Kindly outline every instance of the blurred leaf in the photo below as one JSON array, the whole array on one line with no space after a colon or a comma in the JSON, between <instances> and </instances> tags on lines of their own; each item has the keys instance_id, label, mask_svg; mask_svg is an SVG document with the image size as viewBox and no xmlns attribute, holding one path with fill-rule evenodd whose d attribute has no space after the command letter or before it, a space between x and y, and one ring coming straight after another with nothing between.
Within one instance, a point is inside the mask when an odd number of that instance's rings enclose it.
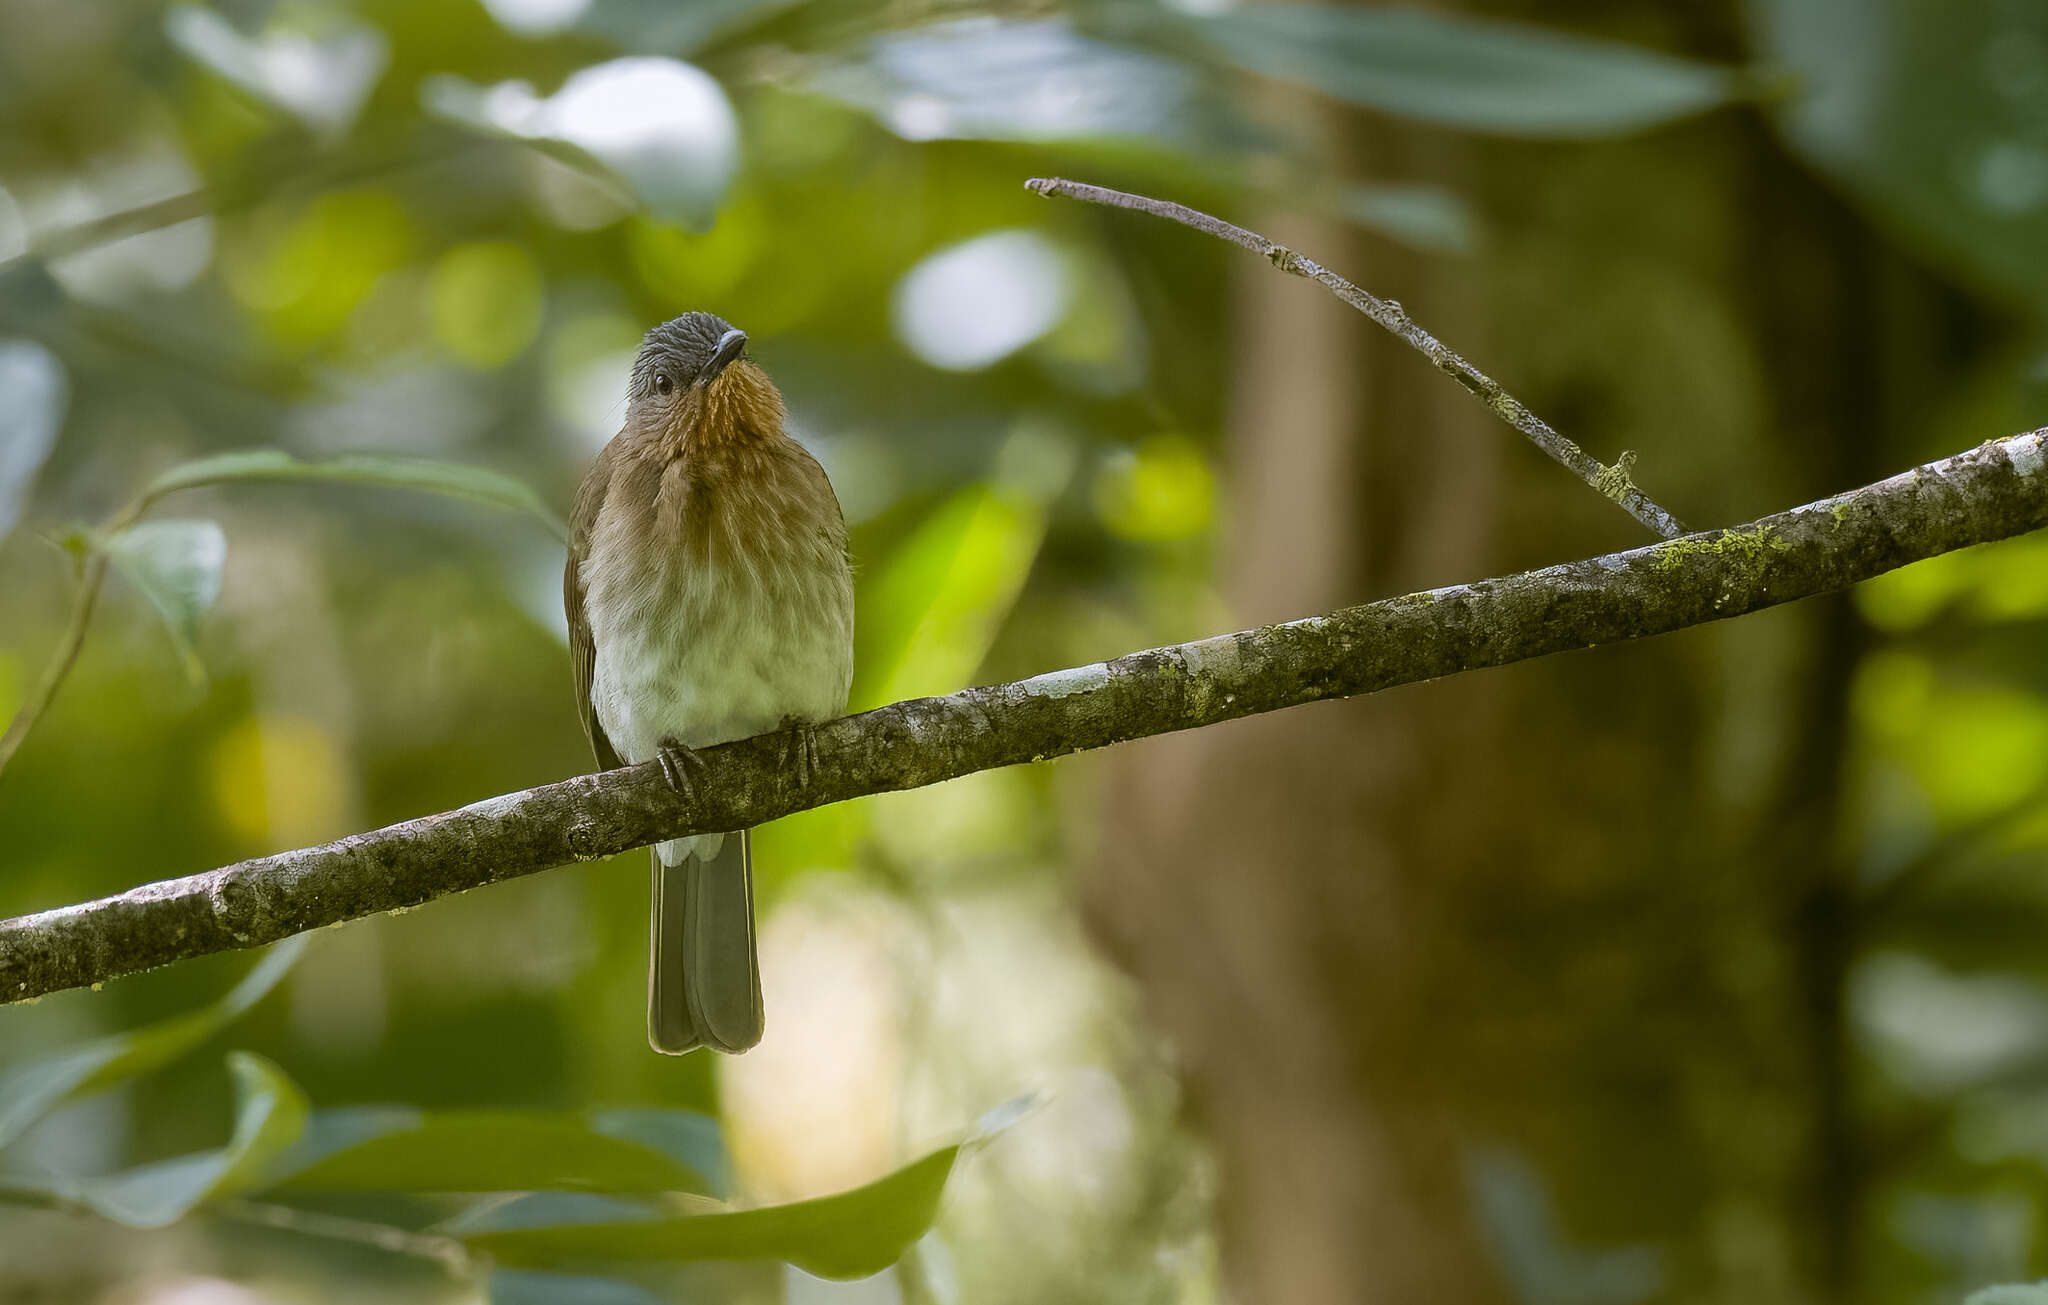
<instances>
[{"instance_id":1,"label":"blurred leaf","mask_svg":"<svg viewBox=\"0 0 2048 1305\"><path fill-rule=\"evenodd\" d=\"M729 1163L717 1118L690 1110L646 1108L613 1108L593 1111L590 1115L591 1125L602 1134L635 1142L657 1149L700 1176L704 1186L694 1189L718 1198L727 1195Z\"/></svg>"},{"instance_id":2,"label":"blurred leaf","mask_svg":"<svg viewBox=\"0 0 2048 1305\"><path fill-rule=\"evenodd\" d=\"M576 29L613 40L620 48L636 53L685 56L714 39L725 39L799 5L803 0L696 0L683 6L664 0L594 0L576 20Z\"/></svg>"},{"instance_id":3,"label":"blurred leaf","mask_svg":"<svg viewBox=\"0 0 2048 1305\"><path fill-rule=\"evenodd\" d=\"M868 1276L892 1265L929 1227L960 1147L950 1145L863 1187L828 1197L753 1210L717 1210L694 1214L672 1213L645 1219L469 1230L457 1234L466 1244L513 1268L565 1263L771 1259L785 1261L820 1277L846 1279Z\"/></svg>"},{"instance_id":4,"label":"blurred leaf","mask_svg":"<svg viewBox=\"0 0 2048 1305\"><path fill-rule=\"evenodd\" d=\"M643 56L615 60L576 71L552 96L538 97L528 83L515 81L482 88L448 73L427 78L421 92L425 107L435 115L496 136L527 142L583 169L607 172L625 182L655 214L701 226L710 223L737 167L739 155L738 119L721 85L705 71L675 59Z\"/></svg>"},{"instance_id":5,"label":"blurred leaf","mask_svg":"<svg viewBox=\"0 0 2048 1305\"><path fill-rule=\"evenodd\" d=\"M4 539L21 516L37 474L53 446L68 404L68 380L61 362L40 344L25 339L0 340L0 539Z\"/></svg>"},{"instance_id":6,"label":"blurred leaf","mask_svg":"<svg viewBox=\"0 0 2048 1305\"><path fill-rule=\"evenodd\" d=\"M573 1192L545 1191L509 1197L497 1196L477 1202L446 1221L435 1230L442 1235L459 1239L475 1234L508 1232L519 1229L638 1222L659 1219L666 1207L651 1200ZM698 1197L684 1197L707 1210L723 1209L718 1202Z\"/></svg>"},{"instance_id":7,"label":"blurred leaf","mask_svg":"<svg viewBox=\"0 0 2048 1305\"><path fill-rule=\"evenodd\" d=\"M1599 138L1639 131L1718 108L1743 94L1743 79L1733 70L1623 45L1559 34L1542 28L1404 10L1276 4L1247 6L1205 17L1199 28L1219 53L1254 72L1302 83L1350 103L1452 128L1519 137L1566 139Z\"/></svg>"},{"instance_id":8,"label":"blurred leaf","mask_svg":"<svg viewBox=\"0 0 2048 1305\"><path fill-rule=\"evenodd\" d=\"M331 12L321 13L326 31L272 30L255 39L243 36L223 16L196 4L180 4L165 12L164 30L171 43L190 58L257 99L289 113L310 127L335 136L352 124L387 63L389 47L381 31L365 24L347 23Z\"/></svg>"},{"instance_id":9,"label":"blurred leaf","mask_svg":"<svg viewBox=\"0 0 2048 1305\"><path fill-rule=\"evenodd\" d=\"M2042 54L2048 35L2048 7L1991 0L1956 0L1938 5L1880 0L1760 0L1745 7L1756 48L1794 71L1802 92L1783 111L1781 125L1791 149L1842 183L1883 219L1881 225L1904 232L1982 291L2038 313L2048 288L2048 145L2043 144Z\"/></svg>"},{"instance_id":10,"label":"blurred leaf","mask_svg":"<svg viewBox=\"0 0 2048 1305\"><path fill-rule=\"evenodd\" d=\"M1198 100L1198 81L1192 69L1158 55L1102 42L1076 33L1064 19L1002 20L978 17L934 23L875 37L855 60L821 64L806 82L810 90L865 111L896 135L909 140L976 139L1029 141L1148 138L1192 148L1214 133L1201 131L1204 122L1219 118Z\"/></svg>"},{"instance_id":11,"label":"blurred leaf","mask_svg":"<svg viewBox=\"0 0 2048 1305\"><path fill-rule=\"evenodd\" d=\"M487 1286L489 1305L662 1305L664 1298L636 1284L613 1279L513 1270L497 1270L491 1274Z\"/></svg>"},{"instance_id":12,"label":"blurred leaf","mask_svg":"<svg viewBox=\"0 0 2048 1305\"><path fill-rule=\"evenodd\" d=\"M251 449L217 455L182 464L160 475L143 494L144 504L176 491L212 484L251 480L349 483L430 493L532 515L560 538L566 538L566 525L529 486L510 476L482 467L394 456L357 454L314 463L301 462L280 449Z\"/></svg>"},{"instance_id":13,"label":"blurred leaf","mask_svg":"<svg viewBox=\"0 0 2048 1305\"><path fill-rule=\"evenodd\" d=\"M862 668L854 692L854 710L920 695L949 692L962 686L981 664L1029 575L1045 535L1048 503L1067 485L1074 461L1072 448L1055 436L1023 426L1003 446L992 481L962 490L937 508L896 551L870 591L862 627L871 633L856 664Z\"/></svg>"},{"instance_id":14,"label":"blurred leaf","mask_svg":"<svg viewBox=\"0 0 2048 1305\"><path fill-rule=\"evenodd\" d=\"M1476 253L1479 243L1478 220L1460 195L1445 188L1427 184L1382 184L1348 186L1338 200L1342 215L1361 226L1426 253L1466 256Z\"/></svg>"},{"instance_id":15,"label":"blurred leaf","mask_svg":"<svg viewBox=\"0 0 2048 1305\"><path fill-rule=\"evenodd\" d=\"M233 1195L252 1188L263 1169L298 1137L308 1115L304 1094L273 1062L249 1052L233 1052L227 1060L235 1081L237 1104L233 1137L225 1148L146 1165L79 1184L72 1195L106 1217L133 1227L152 1228L170 1224L205 1200Z\"/></svg>"},{"instance_id":16,"label":"blurred leaf","mask_svg":"<svg viewBox=\"0 0 2048 1305\"><path fill-rule=\"evenodd\" d=\"M211 1005L136 1030L100 1039L46 1058L14 1067L0 1077L0 1146L4 1146L30 1125L69 1099L154 1070L179 1058L250 1009L278 983L302 955L312 936L303 934L278 943L238 984Z\"/></svg>"},{"instance_id":17,"label":"blurred leaf","mask_svg":"<svg viewBox=\"0 0 2048 1305\"><path fill-rule=\"evenodd\" d=\"M200 622L219 596L226 551L225 537L217 522L200 519L163 519L133 525L110 538L104 545L115 568L148 597L163 619L189 675L197 682L205 675L196 650Z\"/></svg>"},{"instance_id":18,"label":"blurred leaf","mask_svg":"<svg viewBox=\"0 0 2048 1305\"><path fill-rule=\"evenodd\" d=\"M428 1113L388 1107L375 1113L353 1110L330 1122L317 1115L305 1141L274 1165L264 1185L296 1190L466 1192L573 1190L603 1192L705 1191L706 1177L654 1146L608 1133L577 1115L506 1111Z\"/></svg>"},{"instance_id":19,"label":"blurred leaf","mask_svg":"<svg viewBox=\"0 0 2048 1305\"><path fill-rule=\"evenodd\" d=\"M2048 1305L2048 1280L2031 1284L2004 1284L1983 1288L1970 1294L1965 1300L1964 1305Z\"/></svg>"}]
</instances>

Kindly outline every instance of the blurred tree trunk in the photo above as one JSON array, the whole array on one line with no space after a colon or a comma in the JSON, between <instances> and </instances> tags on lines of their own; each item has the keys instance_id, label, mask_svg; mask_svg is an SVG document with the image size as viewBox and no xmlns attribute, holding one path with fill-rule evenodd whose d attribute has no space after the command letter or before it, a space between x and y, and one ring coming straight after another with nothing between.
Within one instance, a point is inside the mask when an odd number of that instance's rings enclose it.
<instances>
[{"instance_id":1,"label":"blurred tree trunk","mask_svg":"<svg viewBox=\"0 0 2048 1305\"><path fill-rule=\"evenodd\" d=\"M1193 1095L1223 1159L1227 1277L1240 1300L1497 1300L1500 1290L1468 1216L1453 1117L1413 1053L1435 1024L1422 954L1433 944L1426 885L1401 872L1401 850L1388 841L1386 803L1398 798L1416 746L1402 705L1376 700L1246 721L1130 748L1116 773L1109 862L1093 882L1092 914L1146 989L1185 1057ZM1317 287L1249 261L1237 276L1235 372L1224 477L1231 504L1220 570L1236 624L1284 619L1361 599L1379 559L1364 544L1373 437L1389 429L1366 417L1384 398L1384 352L1369 347L1370 324ZM1260 231L1337 267L1360 267L1350 228L1285 212L1257 217ZM1470 413L1450 412L1428 442L1450 460L1469 452ZM1463 492L1485 494L1498 445L1482 440ZM1431 532L1467 562L1478 552L1460 531ZM1295 101L1296 121L1314 121L1315 105ZM1384 286L1377 261L1365 267L1367 283Z\"/></svg>"},{"instance_id":2,"label":"blurred tree trunk","mask_svg":"<svg viewBox=\"0 0 2048 1305\"><path fill-rule=\"evenodd\" d=\"M1571 1299L1851 1300L1862 1192L1843 996L1855 945L1841 812L1847 694L1861 639L1852 604L1837 597L1672 637L1149 742L1124 750L1103 864L1088 888L1091 919L1182 1051L1195 1109L1222 1161L1226 1279L1245 1301ZM1334 155L1334 174L1449 183L1499 219L1488 252L1469 262L1423 257L1294 214L1248 215L1259 229L1393 298L1603 459L1637 448L1643 485L1695 526L1715 525L1866 481L1886 466L1885 420L1932 384L1894 361L1921 354L1896 300L1922 293L1849 210L1791 164L1761 126L1735 117L1600 148L1489 147L1375 119ZM1223 475L1232 505L1218 567L1237 618L1257 622L1643 542L1640 530L1543 459L1415 356L1318 291L1248 259L1236 272L1238 349ZM1733 6L1680 11L1648 41L1735 60Z\"/></svg>"}]
</instances>

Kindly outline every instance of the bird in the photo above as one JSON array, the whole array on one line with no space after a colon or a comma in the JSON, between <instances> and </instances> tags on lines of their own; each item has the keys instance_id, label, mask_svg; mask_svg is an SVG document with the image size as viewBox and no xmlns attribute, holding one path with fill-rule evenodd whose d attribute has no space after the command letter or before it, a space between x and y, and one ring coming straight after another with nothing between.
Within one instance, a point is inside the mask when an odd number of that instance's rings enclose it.
<instances>
[{"instance_id":1,"label":"bird","mask_svg":"<svg viewBox=\"0 0 2048 1305\"><path fill-rule=\"evenodd\" d=\"M811 727L844 712L852 676L854 597L843 512L823 467L786 429L786 408L776 384L747 356L747 334L713 313L688 312L647 331L632 368L622 427L597 455L579 485L571 517L564 591L579 716L600 770L657 760L669 784L688 794L702 765L695 749L781 730L797 783L805 783L818 757ZM701 1046L736 1055L759 1043L764 1021L754 917L750 834L745 831L678 838L653 846L647 1036L655 1052L679 1055Z\"/></svg>"}]
</instances>

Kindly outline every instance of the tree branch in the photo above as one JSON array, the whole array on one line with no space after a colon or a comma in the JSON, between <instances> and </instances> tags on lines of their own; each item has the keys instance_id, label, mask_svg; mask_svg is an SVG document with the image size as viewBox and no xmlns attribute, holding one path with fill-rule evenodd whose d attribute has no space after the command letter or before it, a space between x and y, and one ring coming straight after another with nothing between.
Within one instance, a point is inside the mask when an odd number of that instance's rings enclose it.
<instances>
[{"instance_id":1,"label":"tree branch","mask_svg":"<svg viewBox=\"0 0 2048 1305\"><path fill-rule=\"evenodd\" d=\"M269 943L291 935L683 835L753 826L804 809L1327 699L1345 697L1546 655L1664 633L1842 588L1913 561L2048 525L2048 428L1986 444L1864 488L1730 529L1506 577L1398 597L1321 616L1160 648L1016 682L894 704L818 727L819 766L801 791L781 763L784 740L775 734L707 748L695 807L668 788L655 762L570 779L339 840L142 887L96 901L0 922L0 1000L15 1001L91 984L188 957Z\"/></svg>"},{"instance_id":2,"label":"tree branch","mask_svg":"<svg viewBox=\"0 0 2048 1305\"><path fill-rule=\"evenodd\" d=\"M1438 368L1485 403L1488 408L1601 495L1613 501L1648 528L1668 539L1685 535L1685 528L1668 512L1645 495L1632 481L1633 452L1623 452L1612 467L1604 465L1542 420L1493 380L1414 322L1398 302L1380 298L1308 258L1257 233L1180 204L1059 178L1036 178L1028 181L1025 188L1043 196L1059 196L1141 212L1183 225L1257 253L1283 271L1315 281L1427 357Z\"/></svg>"}]
</instances>

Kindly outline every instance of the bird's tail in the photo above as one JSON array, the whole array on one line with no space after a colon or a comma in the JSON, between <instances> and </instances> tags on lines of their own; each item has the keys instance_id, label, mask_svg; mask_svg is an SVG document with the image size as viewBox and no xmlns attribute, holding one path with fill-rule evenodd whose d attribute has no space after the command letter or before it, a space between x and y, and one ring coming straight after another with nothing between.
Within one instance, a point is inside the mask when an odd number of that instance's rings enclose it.
<instances>
[{"instance_id":1,"label":"bird's tail","mask_svg":"<svg viewBox=\"0 0 2048 1305\"><path fill-rule=\"evenodd\" d=\"M656 1052L679 1055L701 1045L726 1053L740 1053L754 1046L762 1036L764 1019L753 913L750 837L744 831L725 835L709 860L691 851L673 865L663 865L660 848L653 849L648 1022L649 1042Z\"/></svg>"}]
</instances>

